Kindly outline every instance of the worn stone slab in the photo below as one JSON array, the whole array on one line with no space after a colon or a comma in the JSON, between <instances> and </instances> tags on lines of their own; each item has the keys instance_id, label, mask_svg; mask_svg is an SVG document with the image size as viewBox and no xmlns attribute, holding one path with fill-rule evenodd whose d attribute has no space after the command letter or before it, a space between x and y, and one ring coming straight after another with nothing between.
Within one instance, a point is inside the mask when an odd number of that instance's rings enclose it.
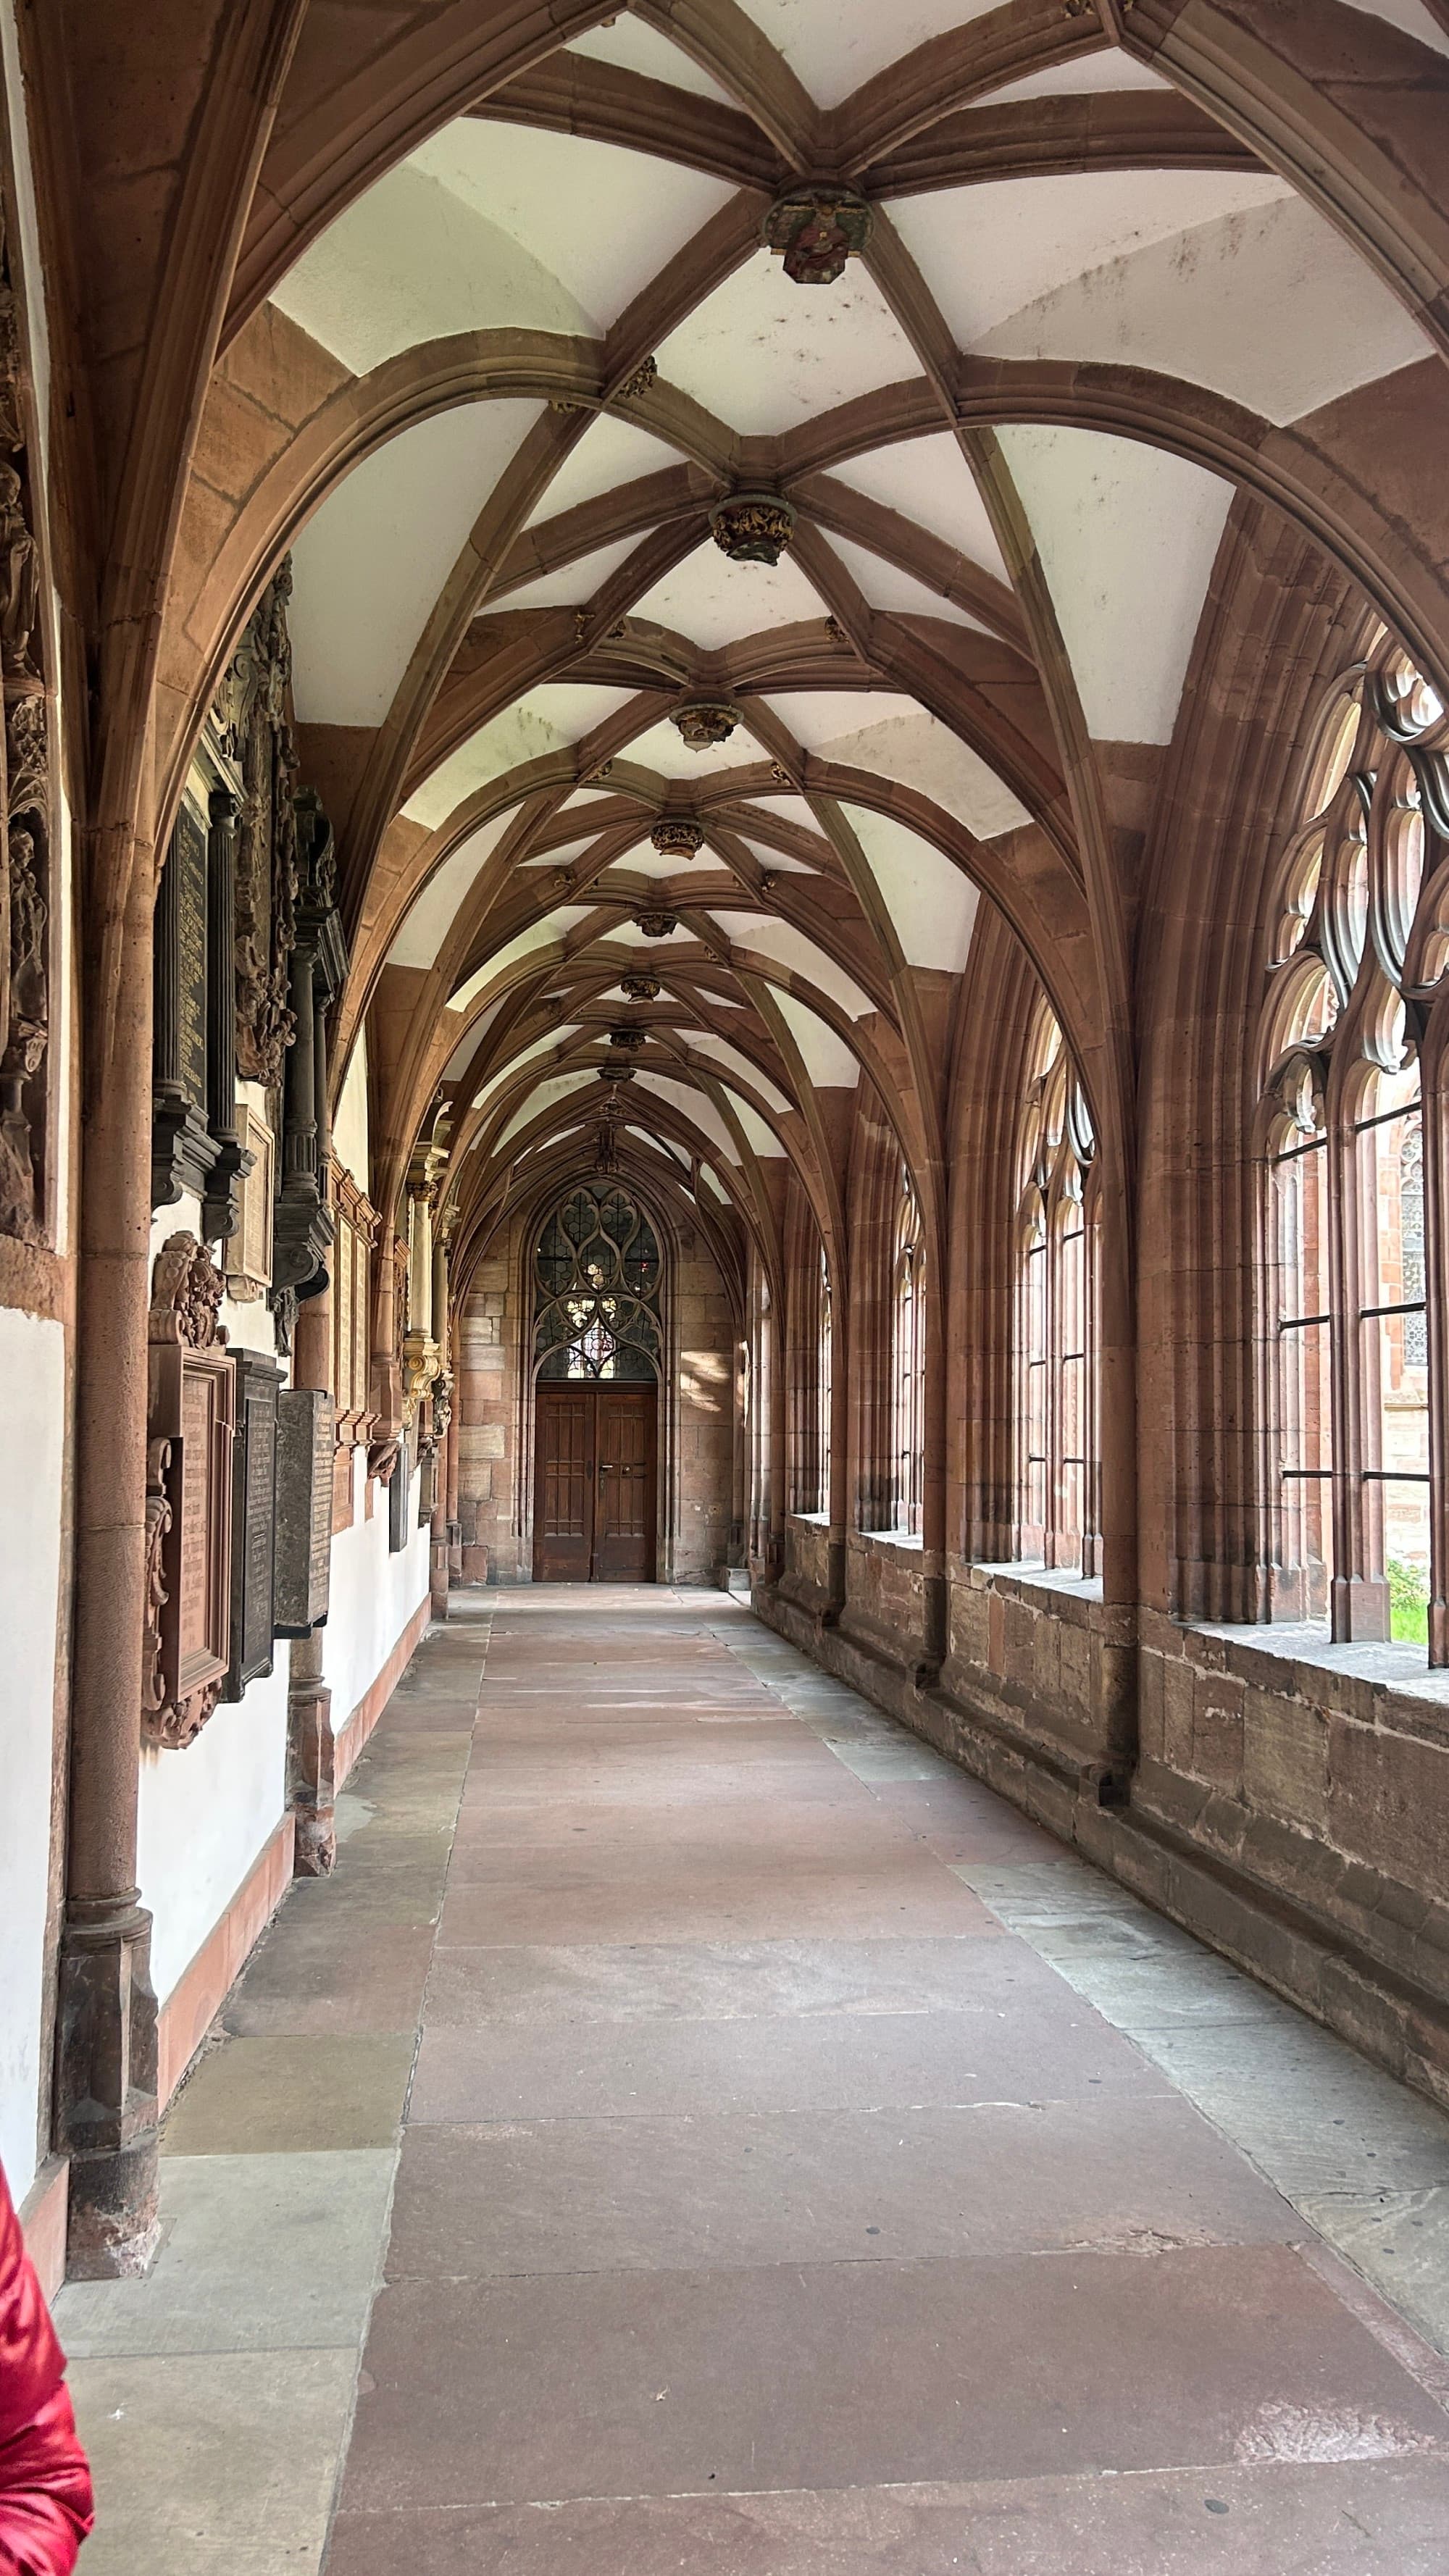
<instances>
[{"instance_id":1,"label":"worn stone slab","mask_svg":"<svg viewBox=\"0 0 1449 2576\"><path fill-rule=\"evenodd\" d=\"M319 2566L339 2459L352 2406L357 2360L351 2344L342 2349L93 2359L75 2364L69 2376L81 2435L92 2465L98 2504L97 2527L84 2552L85 2576L281 2576L282 2570L312 2571Z\"/></svg>"},{"instance_id":2,"label":"worn stone slab","mask_svg":"<svg viewBox=\"0 0 1449 2576\"><path fill-rule=\"evenodd\" d=\"M429 1983L427 2017L430 2030L520 2027L540 2032L560 2022L776 2018L789 2015L987 2012L1002 2016L1066 2002L1061 1981L1025 1945L1007 1940L984 1943L972 1937L678 1944L507 1945L439 1950ZM1068 2015L1090 2026L1091 2015Z\"/></svg>"},{"instance_id":3,"label":"worn stone slab","mask_svg":"<svg viewBox=\"0 0 1449 2576\"><path fill-rule=\"evenodd\" d=\"M990 2103L966 2109L587 2119L408 2129L399 2170L388 2269L392 2278L847 2261L921 2260L1073 2248L1153 2253L1178 2245L1289 2241L1308 2233L1307 2224L1180 2098L1110 2096L1022 2109Z\"/></svg>"},{"instance_id":4,"label":"worn stone slab","mask_svg":"<svg viewBox=\"0 0 1449 2576\"><path fill-rule=\"evenodd\" d=\"M166 2156L161 2163L162 2247L144 2280L67 2284L54 2303L58 2330L71 2359L108 2354L206 2353L360 2344L379 2270L396 2157L392 2147L383 2150Z\"/></svg>"},{"instance_id":5,"label":"worn stone slab","mask_svg":"<svg viewBox=\"0 0 1449 2576\"><path fill-rule=\"evenodd\" d=\"M407 2282L385 2288L375 2307L342 2503L363 2510L725 2487L833 2487L956 2476L1023 2477L1323 2457L1449 2456L1449 2418L1291 2251L1260 2245L1154 2255L1039 2255L1016 2260L791 2266L733 2272L618 2272L490 2283Z\"/></svg>"},{"instance_id":6,"label":"worn stone slab","mask_svg":"<svg viewBox=\"0 0 1449 2576\"><path fill-rule=\"evenodd\" d=\"M394 2144L414 2051L414 2034L399 2035L233 2038L206 2052L167 2114L163 2135L164 2155L259 2154L390 2148Z\"/></svg>"},{"instance_id":7,"label":"worn stone slab","mask_svg":"<svg viewBox=\"0 0 1449 2576\"><path fill-rule=\"evenodd\" d=\"M1449 2354L1449 2186L1435 2185L1416 2190L1302 2192L1296 2205L1332 2246L1366 2275L1441 2353Z\"/></svg>"},{"instance_id":8,"label":"worn stone slab","mask_svg":"<svg viewBox=\"0 0 1449 2576\"><path fill-rule=\"evenodd\" d=\"M337 2517L327 2576L473 2576L495 2566L513 2576L810 2576L1440 2576L1449 2559L1449 2470L1434 2460L1215 2469L1209 2479L1194 2470L931 2486L849 2487L824 2493L706 2493Z\"/></svg>"}]
</instances>

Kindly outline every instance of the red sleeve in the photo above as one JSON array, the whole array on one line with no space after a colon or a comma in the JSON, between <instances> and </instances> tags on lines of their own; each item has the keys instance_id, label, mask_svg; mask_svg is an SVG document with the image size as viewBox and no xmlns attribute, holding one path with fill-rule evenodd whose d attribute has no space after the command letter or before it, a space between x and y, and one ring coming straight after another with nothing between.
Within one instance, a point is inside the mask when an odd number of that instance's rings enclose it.
<instances>
[{"instance_id":1,"label":"red sleeve","mask_svg":"<svg viewBox=\"0 0 1449 2576\"><path fill-rule=\"evenodd\" d=\"M0 2576L71 2576L80 2544L93 2525L93 2504L88 2466L76 2433L70 2400L63 2381L64 2361L3 2177L0 2173Z\"/></svg>"}]
</instances>

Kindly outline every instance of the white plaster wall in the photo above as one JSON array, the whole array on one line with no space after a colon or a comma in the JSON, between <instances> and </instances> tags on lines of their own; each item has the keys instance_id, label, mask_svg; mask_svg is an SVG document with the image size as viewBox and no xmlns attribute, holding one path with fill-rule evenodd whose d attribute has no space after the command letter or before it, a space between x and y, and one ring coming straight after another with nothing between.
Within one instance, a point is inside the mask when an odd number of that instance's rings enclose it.
<instances>
[{"instance_id":1,"label":"white plaster wall","mask_svg":"<svg viewBox=\"0 0 1449 2576\"><path fill-rule=\"evenodd\" d=\"M365 1027L359 1032L333 1123L332 1142L334 1154L359 1188L368 1193L370 1166L368 1112L368 1071Z\"/></svg>"},{"instance_id":2,"label":"white plaster wall","mask_svg":"<svg viewBox=\"0 0 1449 2576\"><path fill-rule=\"evenodd\" d=\"M273 1673L252 1683L240 1703L220 1703L194 1743L181 1751L143 1748L138 1807L138 1876L142 1901L153 1914L152 1969L158 2000L163 2004L246 1879L284 1812L288 1661L287 1641L277 1640Z\"/></svg>"},{"instance_id":3,"label":"white plaster wall","mask_svg":"<svg viewBox=\"0 0 1449 2576\"><path fill-rule=\"evenodd\" d=\"M3 1640L4 1679L0 1694L0 1778L5 1786L0 1816L0 2153L15 2199L25 2194L36 2169L43 1967L51 1822L55 1660L63 1502L64 1336L60 1322L0 1308L0 1404L6 1425L9 1467L0 1480L0 1636Z\"/></svg>"},{"instance_id":4,"label":"white plaster wall","mask_svg":"<svg viewBox=\"0 0 1449 2576\"><path fill-rule=\"evenodd\" d=\"M417 1526L418 1477L412 1478L408 1507L408 1544L394 1555L389 1548L389 1496L384 1486L375 1487L373 1519L363 1519L367 1451L353 1451L354 1517L352 1528L334 1534L332 1545L330 1611L323 1635L323 1676L332 1693L331 1711L334 1734L341 1731L379 1672L429 1589L429 1529Z\"/></svg>"},{"instance_id":5,"label":"white plaster wall","mask_svg":"<svg viewBox=\"0 0 1449 2576\"><path fill-rule=\"evenodd\" d=\"M138 1875L142 1901L153 1915L152 1970L159 2002L163 2004L251 1871L285 1811L288 1643L276 1641L273 1674L254 1680L239 1703L220 1703L196 1740L184 1750L143 1750L138 1802ZM225 1299L219 1314L231 1346L270 1353L275 1347L273 1320L264 1299L241 1304ZM156 1210L151 1226L151 1259L171 1233L200 1230L200 1206L185 1193L175 1204ZM247 1097L261 1097L248 1085Z\"/></svg>"}]
</instances>

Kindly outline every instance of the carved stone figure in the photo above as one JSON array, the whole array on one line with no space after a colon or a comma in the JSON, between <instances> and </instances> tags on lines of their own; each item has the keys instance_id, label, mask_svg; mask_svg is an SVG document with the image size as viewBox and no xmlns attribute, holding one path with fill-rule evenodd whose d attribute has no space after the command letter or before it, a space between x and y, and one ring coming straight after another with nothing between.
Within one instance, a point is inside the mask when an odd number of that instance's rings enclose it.
<instances>
[{"instance_id":1,"label":"carved stone figure","mask_svg":"<svg viewBox=\"0 0 1449 2576\"><path fill-rule=\"evenodd\" d=\"M40 581L37 549L23 506L21 477L12 464L0 464L0 664L7 678L32 678L38 676L33 647L40 623Z\"/></svg>"},{"instance_id":2,"label":"carved stone figure","mask_svg":"<svg viewBox=\"0 0 1449 2576\"><path fill-rule=\"evenodd\" d=\"M10 695L6 710L7 806L11 821L29 813L46 819L49 811L49 731L46 699L38 688Z\"/></svg>"},{"instance_id":3,"label":"carved stone figure","mask_svg":"<svg viewBox=\"0 0 1449 2576\"><path fill-rule=\"evenodd\" d=\"M841 276L850 257L862 253L870 240L874 217L868 203L854 191L837 187L827 190L802 187L789 191L772 206L761 229L765 247L783 258L785 272L795 284L810 285L832 283Z\"/></svg>"},{"instance_id":4,"label":"carved stone figure","mask_svg":"<svg viewBox=\"0 0 1449 2576\"><path fill-rule=\"evenodd\" d=\"M44 1060L49 1029L45 945L47 908L39 886L34 836L25 830L11 830L5 900L0 912L0 1228L28 1240L37 1233L36 1181L23 1091Z\"/></svg>"},{"instance_id":5,"label":"carved stone figure","mask_svg":"<svg viewBox=\"0 0 1449 2576\"><path fill-rule=\"evenodd\" d=\"M237 1069L242 1077L275 1086L294 1025L288 999L288 964L294 940L297 885L296 795L299 763L286 710L292 663L285 610L291 593L291 566L287 559L264 592L212 709L220 749L241 768L243 785L236 840L235 952Z\"/></svg>"},{"instance_id":6,"label":"carved stone figure","mask_svg":"<svg viewBox=\"0 0 1449 2576\"><path fill-rule=\"evenodd\" d=\"M190 1231L181 1230L166 1239L154 1263L148 1337L153 1344L183 1344L199 1350L226 1346L227 1335L216 1320L226 1286L207 1249Z\"/></svg>"},{"instance_id":7,"label":"carved stone figure","mask_svg":"<svg viewBox=\"0 0 1449 2576\"><path fill-rule=\"evenodd\" d=\"M171 1455L170 1441L155 1439L149 1442L145 1515L145 1624L143 1632L142 1695L143 1718L155 1717L163 1708L166 1700L161 1619L168 1597L163 1574L164 1543L172 1524L172 1509L166 1490L166 1475Z\"/></svg>"}]
</instances>

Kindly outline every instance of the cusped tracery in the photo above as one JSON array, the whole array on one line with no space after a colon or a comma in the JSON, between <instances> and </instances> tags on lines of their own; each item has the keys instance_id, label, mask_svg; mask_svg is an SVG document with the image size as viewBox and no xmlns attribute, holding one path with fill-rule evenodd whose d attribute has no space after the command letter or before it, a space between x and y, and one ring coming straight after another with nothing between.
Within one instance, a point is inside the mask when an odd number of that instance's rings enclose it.
<instances>
[{"instance_id":1,"label":"cusped tracery","mask_svg":"<svg viewBox=\"0 0 1449 2576\"><path fill-rule=\"evenodd\" d=\"M654 1378L662 1355L659 1309L662 1264L657 1235L635 1198L618 1184L602 1181L573 1186L546 1219L535 1254L534 1350L540 1379L626 1380Z\"/></svg>"}]
</instances>

